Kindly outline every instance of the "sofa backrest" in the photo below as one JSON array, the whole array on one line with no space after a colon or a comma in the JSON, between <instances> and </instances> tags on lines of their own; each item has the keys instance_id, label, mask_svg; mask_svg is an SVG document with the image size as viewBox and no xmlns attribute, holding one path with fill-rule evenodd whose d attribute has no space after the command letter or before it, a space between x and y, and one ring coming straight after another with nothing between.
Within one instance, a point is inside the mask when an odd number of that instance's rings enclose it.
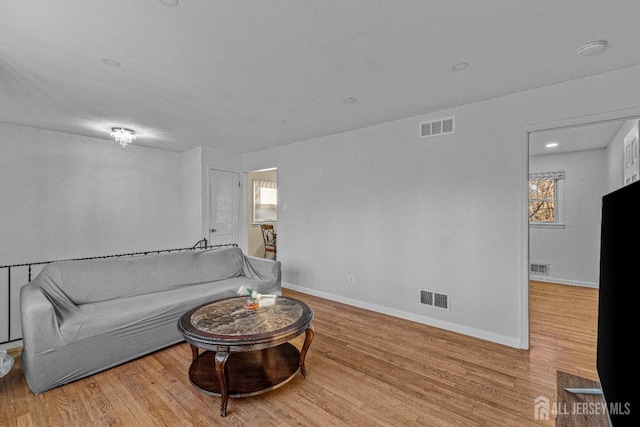
<instances>
[{"instance_id":1,"label":"sofa backrest","mask_svg":"<svg viewBox=\"0 0 640 427\"><path fill-rule=\"evenodd\" d=\"M55 262L45 266L33 282L44 281L58 287L74 304L82 304L107 300L120 297L132 296L167 290L199 283L211 282L243 275L244 256L240 248L233 247L198 251L187 251L163 254L127 257Z\"/></svg>"}]
</instances>

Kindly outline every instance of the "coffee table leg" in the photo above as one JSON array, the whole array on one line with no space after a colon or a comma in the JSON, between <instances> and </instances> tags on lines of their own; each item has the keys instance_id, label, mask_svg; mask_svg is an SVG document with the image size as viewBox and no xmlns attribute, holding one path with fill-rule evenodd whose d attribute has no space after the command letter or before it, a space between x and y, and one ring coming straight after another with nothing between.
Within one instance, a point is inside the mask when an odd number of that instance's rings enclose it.
<instances>
[{"instance_id":1,"label":"coffee table leg","mask_svg":"<svg viewBox=\"0 0 640 427\"><path fill-rule=\"evenodd\" d=\"M225 369L225 365L227 360L229 356L229 352L220 351L215 353L215 367L220 387L221 400L220 415L222 416L226 416L226 412L229 395L228 383L227 374Z\"/></svg>"},{"instance_id":2,"label":"coffee table leg","mask_svg":"<svg viewBox=\"0 0 640 427\"><path fill-rule=\"evenodd\" d=\"M195 345L190 344L190 346L192 354L192 361L194 361L198 358L199 354L199 350L198 347L194 346Z\"/></svg>"},{"instance_id":3,"label":"coffee table leg","mask_svg":"<svg viewBox=\"0 0 640 427\"><path fill-rule=\"evenodd\" d=\"M306 378L307 374L305 364L305 360L306 354L309 348L314 336L314 329L312 325L309 325L305 332L305 339L300 355L300 366L302 375Z\"/></svg>"}]
</instances>

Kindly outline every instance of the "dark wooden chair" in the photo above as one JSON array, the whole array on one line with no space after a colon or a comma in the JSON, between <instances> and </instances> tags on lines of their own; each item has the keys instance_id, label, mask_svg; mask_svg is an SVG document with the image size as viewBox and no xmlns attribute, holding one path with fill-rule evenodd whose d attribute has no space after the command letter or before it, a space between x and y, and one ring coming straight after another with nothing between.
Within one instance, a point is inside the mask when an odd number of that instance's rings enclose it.
<instances>
[{"instance_id":1,"label":"dark wooden chair","mask_svg":"<svg viewBox=\"0 0 640 427\"><path fill-rule=\"evenodd\" d=\"M272 251L274 261L277 257L277 252L276 233L273 225L269 224L261 224L261 229L263 237L265 250L264 257L267 258L267 253Z\"/></svg>"}]
</instances>

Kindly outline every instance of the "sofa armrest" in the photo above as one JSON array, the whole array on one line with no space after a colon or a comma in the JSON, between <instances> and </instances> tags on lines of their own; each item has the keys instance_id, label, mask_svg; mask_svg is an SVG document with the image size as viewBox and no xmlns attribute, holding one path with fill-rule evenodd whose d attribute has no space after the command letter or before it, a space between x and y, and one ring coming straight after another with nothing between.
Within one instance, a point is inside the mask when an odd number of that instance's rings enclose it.
<instances>
[{"instance_id":1,"label":"sofa armrest","mask_svg":"<svg viewBox=\"0 0 640 427\"><path fill-rule=\"evenodd\" d=\"M50 351L61 345L59 328L54 306L39 287L28 284L20 288L20 303L23 347L32 355L42 354Z\"/></svg>"},{"instance_id":2,"label":"sofa armrest","mask_svg":"<svg viewBox=\"0 0 640 427\"><path fill-rule=\"evenodd\" d=\"M274 288L281 289L281 262L279 261L249 256L244 255L245 261L244 272L245 276L256 279L267 280L271 280Z\"/></svg>"}]
</instances>

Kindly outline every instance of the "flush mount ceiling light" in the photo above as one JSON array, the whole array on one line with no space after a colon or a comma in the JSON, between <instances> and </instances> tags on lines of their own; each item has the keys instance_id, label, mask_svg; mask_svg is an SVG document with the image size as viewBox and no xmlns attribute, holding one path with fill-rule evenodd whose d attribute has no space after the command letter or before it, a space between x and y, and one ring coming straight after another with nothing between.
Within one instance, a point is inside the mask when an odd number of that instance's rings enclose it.
<instances>
[{"instance_id":1,"label":"flush mount ceiling light","mask_svg":"<svg viewBox=\"0 0 640 427\"><path fill-rule=\"evenodd\" d=\"M126 147L126 145L132 142L136 137L136 132L130 129L121 127L111 127L111 136L113 136L116 142L120 143L122 147Z\"/></svg>"},{"instance_id":2,"label":"flush mount ceiling light","mask_svg":"<svg viewBox=\"0 0 640 427\"><path fill-rule=\"evenodd\" d=\"M550 142L545 145L545 147L549 148L553 148L558 147L559 144L556 142Z\"/></svg>"},{"instance_id":3,"label":"flush mount ceiling light","mask_svg":"<svg viewBox=\"0 0 640 427\"><path fill-rule=\"evenodd\" d=\"M346 104L353 104L357 102L357 99L352 97L347 98L343 99L343 102Z\"/></svg>"},{"instance_id":4,"label":"flush mount ceiling light","mask_svg":"<svg viewBox=\"0 0 640 427\"><path fill-rule=\"evenodd\" d=\"M577 56L589 56L597 54L603 51L607 47L607 42L603 40L599 41L596 41L586 44L579 48L576 52Z\"/></svg>"}]
</instances>

